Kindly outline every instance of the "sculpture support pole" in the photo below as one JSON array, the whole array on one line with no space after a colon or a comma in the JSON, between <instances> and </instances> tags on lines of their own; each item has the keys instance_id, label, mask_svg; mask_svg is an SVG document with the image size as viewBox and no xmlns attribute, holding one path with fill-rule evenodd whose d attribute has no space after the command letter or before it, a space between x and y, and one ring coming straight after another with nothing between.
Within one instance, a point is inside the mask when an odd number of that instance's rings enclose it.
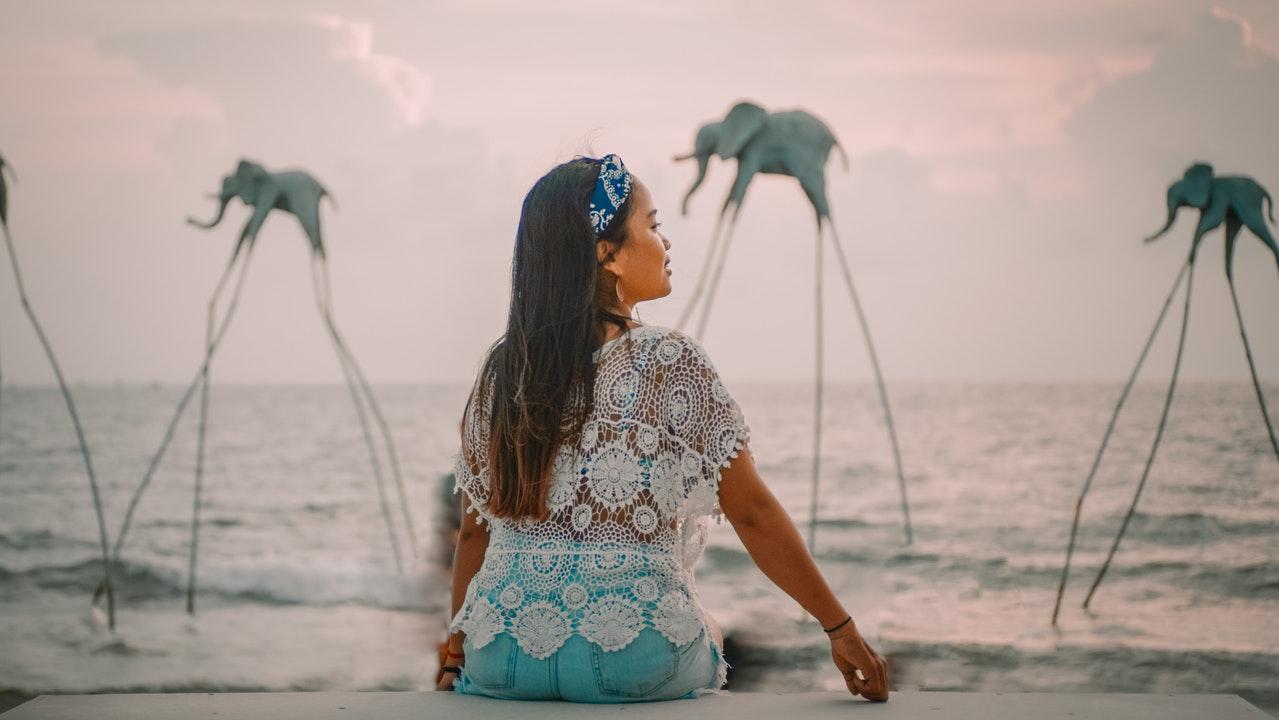
<instances>
[{"instance_id":1,"label":"sculpture support pole","mask_svg":"<svg viewBox=\"0 0 1279 720\"><path fill-rule=\"evenodd\" d=\"M193 501L191 537L189 545L189 559L187 593L187 614L195 614L194 600L195 596L203 470L206 439L210 362L206 361L202 365L199 377L201 390L197 437L197 447ZM206 358L211 358L217 337L214 331L217 303L235 259L234 255L232 262L224 272L209 301L206 316ZM241 261L241 274L228 307L228 314L236 303L243 286L241 282L253 251L253 245L249 244Z\"/></svg>"},{"instance_id":2,"label":"sculpture support pole","mask_svg":"<svg viewBox=\"0 0 1279 720\"><path fill-rule=\"evenodd\" d=\"M1194 264L1192 259L1187 262L1189 270L1181 330L1172 375L1155 437L1141 477L1130 506L1123 520L1119 531L1106 558L1083 603L1084 609L1088 607L1096 590L1106 573L1132 517L1156 455L1165 427L1176 384L1183 355L1192 292Z\"/></svg>"},{"instance_id":3,"label":"sculpture support pole","mask_svg":"<svg viewBox=\"0 0 1279 720\"><path fill-rule=\"evenodd\" d=\"M108 623L111 630L115 629L114 591L111 576L108 549L108 540L101 496L85 434L73 399L52 349L28 299L15 250L7 224L0 222L22 306L34 329L55 375L70 415L89 483L98 524L103 566L103 583L108 601Z\"/></svg>"},{"instance_id":4,"label":"sculpture support pole","mask_svg":"<svg viewBox=\"0 0 1279 720\"><path fill-rule=\"evenodd\" d=\"M196 465L193 492L192 524L189 546L189 557L187 595L187 614L194 614L194 605L201 497L202 493L203 465L207 420L209 380L209 364L203 367L200 384L201 389L198 419ZM213 314L215 309L211 300L206 326L206 351L212 340Z\"/></svg>"},{"instance_id":5,"label":"sculpture support pole","mask_svg":"<svg viewBox=\"0 0 1279 720\"><path fill-rule=\"evenodd\" d=\"M132 496L119 532L112 547L111 556L113 562L118 562L123 543L131 526L131 521L142 496L148 488L161 461L173 437L177 424L211 360L213 353L225 334L235 310L247 272L249 258L246 254L245 260L241 263L240 272L233 295L211 347L206 345L205 357L178 403L157 451L150 463L142 481ZM219 282L218 287L222 286L234 266L238 251L233 255ZM99 598L104 588L100 586L95 590L94 603Z\"/></svg>"},{"instance_id":6,"label":"sculpture support pole","mask_svg":"<svg viewBox=\"0 0 1279 720\"><path fill-rule=\"evenodd\" d=\"M854 286L854 282L833 221L827 215L826 220L831 232L831 240L836 252L847 288L862 329L871 362L876 378L878 390L889 434L900 491L901 505L905 525L906 545L913 544L913 532L899 446L888 396L882 373L874 347L870 329Z\"/></svg>"},{"instance_id":7,"label":"sculpture support pole","mask_svg":"<svg viewBox=\"0 0 1279 720\"><path fill-rule=\"evenodd\" d=\"M2 419L3 399L3 374L1 369L0 372L0 442L2 442L3 436L3 423ZM2 464L3 459L3 455L0 455L0 464Z\"/></svg>"},{"instance_id":8,"label":"sculpture support pole","mask_svg":"<svg viewBox=\"0 0 1279 720\"><path fill-rule=\"evenodd\" d=\"M823 306L822 287L823 275L822 224L819 216L816 235L814 288L815 306L815 374L813 453L810 498L810 514L808 538L808 547L810 554L815 553L815 537L817 522L822 418L823 370Z\"/></svg>"},{"instance_id":9,"label":"sculpture support pole","mask_svg":"<svg viewBox=\"0 0 1279 720\"><path fill-rule=\"evenodd\" d=\"M411 545L410 549L413 559L418 558L418 544L414 521L411 514L409 501L406 494L398 455L389 424L381 410L370 385L354 355L346 342L337 329L333 307L331 282L327 261L321 261L322 278L324 282L325 314L326 322L340 350L345 356L363 390L367 402L378 425L387 449L393 477L401 505L402 513Z\"/></svg>"},{"instance_id":10,"label":"sculpture support pole","mask_svg":"<svg viewBox=\"0 0 1279 720\"><path fill-rule=\"evenodd\" d=\"M1279 444L1276 440L1275 432L1269 416L1263 392L1259 382L1255 365L1246 333L1233 279L1229 278L1229 285L1234 309L1243 343L1252 381L1266 428L1268 432L1268 437L1277 461L1279 459Z\"/></svg>"},{"instance_id":11,"label":"sculpture support pole","mask_svg":"<svg viewBox=\"0 0 1279 720\"><path fill-rule=\"evenodd\" d=\"M348 389L351 395L362 430L364 440L372 466L381 509L387 529L396 567L397 573L403 574L404 570L401 552L393 525L375 444L369 426L363 403L342 350L342 345L328 312L326 300L321 283L316 273L316 264L325 262L319 255L312 255L311 270L314 290L318 307L333 342Z\"/></svg>"},{"instance_id":12,"label":"sculpture support pole","mask_svg":"<svg viewBox=\"0 0 1279 720\"><path fill-rule=\"evenodd\" d=\"M722 240L723 244L712 277L706 300L702 307L695 337L699 339L702 337L709 314L717 289L735 229L740 205L735 205L732 216L729 221L725 236Z\"/></svg>"},{"instance_id":13,"label":"sculpture support pole","mask_svg":"<svg viewBox=\"0 0 1279 720\"><path fill-rule=\"evenodd\" d=\"M682 331L698 301L701 296L708 272L710 267L720 239L720 234L723 224L724 213L721 212L715 222L712 234L711 242L702 264L694 291L681 314L676 329Z\"/></svg>"},{"instance_id":14,"label":"sculpture support pole","mask_svg":"<svg viewBox=\"0 0 1279 720\"><path fill-rule=\"evenodd\" d=\"M0 442L2 442L3 434L3 423L2 419L3 399L3 376L2 369L0 369ZM3 455L0 455L0 464L2 464L3 459Z\"/></svg>"},{"instance_id":15,"label":"sculpture support pole","mask_svg":"<svg viewBox=\"0 0 1279 720\"><path fill-rule=\"evenodd\" d=\"M1053 611L1052 624L1056 624L1068 576L1079 524L1083 502L1090 488L1121 410L1145 360L1173 299L1183 280L1190 265L1188 260L1182 267L1159 313L1155 324L1143 347L1133 370L1118 399L1083 487L1077 500L1062 574Z\"/></svg>"}]
</instances>

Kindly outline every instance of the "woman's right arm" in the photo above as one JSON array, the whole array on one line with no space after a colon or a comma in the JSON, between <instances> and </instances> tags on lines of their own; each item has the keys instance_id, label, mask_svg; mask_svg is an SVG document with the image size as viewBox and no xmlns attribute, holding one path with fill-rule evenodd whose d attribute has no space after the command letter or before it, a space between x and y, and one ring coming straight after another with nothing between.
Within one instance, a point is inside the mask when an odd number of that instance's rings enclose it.
<instances>
[{"instance_id":1,"label":"woman's right arm","mask_svg":"<svg viewBox=\"0 0 1279 720\"><path fill-rule=\"evenodd\" d=\"M835 596L813 560L791 518L759 475L748 449L744 447L726 468L722 468L718 491L720 507L756 564L769 579L796 601L825 628L840 624L849 614ZM888 676L886 663L860 636L852 621L829 634L832 645L832 658L844 677L851 692L873 700L888 700ZM865 675L865 681L855 676L858 668Z\"/></svg>"}]
</instances>

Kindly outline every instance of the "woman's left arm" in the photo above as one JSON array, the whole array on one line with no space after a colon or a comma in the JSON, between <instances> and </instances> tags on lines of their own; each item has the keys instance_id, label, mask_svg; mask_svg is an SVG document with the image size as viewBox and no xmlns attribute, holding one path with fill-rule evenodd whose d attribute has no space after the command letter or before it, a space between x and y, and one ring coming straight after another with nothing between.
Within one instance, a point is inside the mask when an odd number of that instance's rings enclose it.
<instances>
[{"instance_id":1,"label":"woman's left arm","mask_svg":"<svg viewBox=\"0 0 1279 720\"><path fill-rule=\"evenodd\" d=\"M482 564L489 541L489 531L477 521L477 514L472 511L468 513L469 497L463 492L460 498L460 519L461 523L453 561L452 594L450 621L461 608L470 582ZM457 631L449 636L448 653L455 655L462 655L465 632ZM453 678L452 673L446 673L439 689L450 689ZM461 667L464 663L464 658L450 657L446 664Z\"/></svg>"}]
</instances>

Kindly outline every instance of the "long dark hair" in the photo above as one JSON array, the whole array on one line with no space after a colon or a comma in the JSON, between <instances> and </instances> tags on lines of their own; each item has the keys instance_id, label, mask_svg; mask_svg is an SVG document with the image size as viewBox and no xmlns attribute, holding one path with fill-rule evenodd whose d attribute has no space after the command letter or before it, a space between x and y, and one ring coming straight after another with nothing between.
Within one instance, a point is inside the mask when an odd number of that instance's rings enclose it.
<instances>
[{"instance_id":1,"label":"long dark hair","mask_svg":"<svg viewBox=\"0 0 1279 720\"><path fill-rule=\"evenodd\" d=\"M625 333L628 318L605 309L616 292L612 273L601 273L588 208L601 165L593 159L578 157L552 168L532 186L523 202L514 248L510 305L505 333L490 347L463 413L462 442L467 442L466 421L482 398L491 397L489 447L472 450L486 453L492 481L488 509L495 517L545 519L551 471L561 442L576 440L594 400L595 365L592 356L600 344L595 331L600 322L616 324ZM629 200L619 208L601 239L609 240L613 253L626 241L624 229L632 204Z\"/></svg>"}]
</instances>

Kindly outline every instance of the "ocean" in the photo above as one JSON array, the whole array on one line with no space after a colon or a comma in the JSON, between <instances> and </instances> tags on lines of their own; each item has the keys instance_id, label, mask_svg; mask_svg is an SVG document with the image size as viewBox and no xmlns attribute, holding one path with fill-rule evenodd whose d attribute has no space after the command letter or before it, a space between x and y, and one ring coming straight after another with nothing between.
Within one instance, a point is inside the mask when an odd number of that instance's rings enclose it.
<instances>
[{"instance_id":1,"label":"ocean","mask_svg":"<svg viewBox=\"0 0 1279 720\"><path fill-rule=\"evenodd\" d=\"M1120 383L978 384L897 382L889 384L914 526L914 543L906 546L892 455L874 384L834 384L827 388L816 561L872 645L889 660L895 688L920 690L1199 693L1235 693L1279 717L1279 472L1250 383L1181 382L1156 463L1119 553L1087 612L1079 607L1127 508L1153 438L1165 388L1160 382L1136 385L1086 503L1059 626L1049 624L1075 504L1119 392ZM101 573L97 522L79 450L57 387L3 387L0 412L0 710L43 692L412 690L433 688L437 645L446 631L449 576L443 561L445 474L451 470L465 385L379 385L374 388L395 437L418 544L413 558L388 469L386 491L406 559L398 573L359 423L344 385L212 385L195 616L185 610L196 437L194 401L134 518L116 576L117 632L111 634L89 604ZM731 637L732 691L844 689L821 630L758 570L726 521L716 526L696 576L703 600ZM73 387L93 454L112 541L182 392L173 386L106 385ZM751 445L761 473L806 537L810 497L811 384L729 383L752 429ZM1279 385L1268 385L1272 415L1279 409Z\"/></svg>"}]
</instances>

